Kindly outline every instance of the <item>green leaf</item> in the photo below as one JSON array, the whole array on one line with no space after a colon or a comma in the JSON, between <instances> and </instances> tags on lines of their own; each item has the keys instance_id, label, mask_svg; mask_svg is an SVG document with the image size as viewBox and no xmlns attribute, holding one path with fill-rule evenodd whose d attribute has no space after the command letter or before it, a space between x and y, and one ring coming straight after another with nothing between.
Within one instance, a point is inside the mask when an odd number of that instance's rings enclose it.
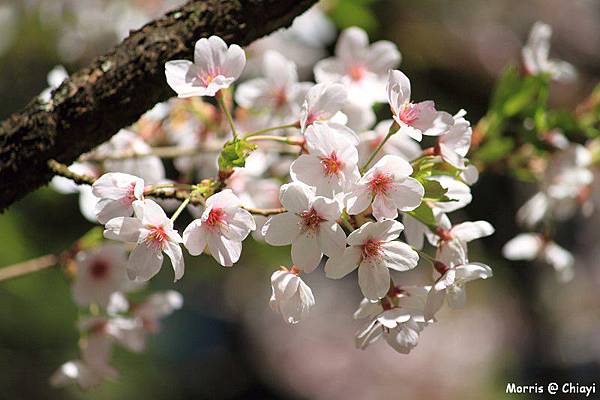
<instances>
[{"instance_id":1,"label":"green leaf","mask_svg":"<svg viewBox=\"0 0 600 400\"><path fill-rule=\"evenodd\" d=\"M358 26L364 29L369 33L373 33L377 29L379 24L377 19L373 12L368 5L370 1L360 0L344 0L338 2L334 8L329 13L329 15L336 25L341 29L343 29L354 26Z\"/></svg>"},{"instance_id":2,"label":"green leaf","mask_svg":"<svg viewBox=\"0 0 600 400\"><path fill-rule=\"evenodd\" d=\"M431 229L436 229L436 221L432 210L424 201L419 207L414 210L407 212L407 214L413 217L419 221L426 225Z\"/></svg>"},{"instance_id":3,"label":"green leaf","mask_svg":"<svg viewBox=\"0 0 600 400\"><path fill-rule=\"evenodd\" d=\"M447 193L447 189L443 188L438 181L430 180L425 179L419 182L423 185L425 190L424 199L435 201L450 201L445 194Z\"/></svg>"},{"instance_id":4,"label":"green leaf","mask_svg":"<svg viewBox=\"0 0 600 400\"><path fill-rule=\"evenodd\" d=\"M103 239L103 227L98 226L91 229L78 240L78 245L80 249L84 250L93 248L97 246Z\"/></svg>"},{"instance_id":5,"label":"green leaf","mask_svg":"<svg viewBox=\"0 0 600 400\"><path fill-rule=\"evenodd\" d=\"M236 167L244 167L247 157L256 149L256 145L249 143L242 139L233 139L233 140L226 142L222 150L218 160L219 170L224 171L230 170Z\"/></svg>"}]
</instances>

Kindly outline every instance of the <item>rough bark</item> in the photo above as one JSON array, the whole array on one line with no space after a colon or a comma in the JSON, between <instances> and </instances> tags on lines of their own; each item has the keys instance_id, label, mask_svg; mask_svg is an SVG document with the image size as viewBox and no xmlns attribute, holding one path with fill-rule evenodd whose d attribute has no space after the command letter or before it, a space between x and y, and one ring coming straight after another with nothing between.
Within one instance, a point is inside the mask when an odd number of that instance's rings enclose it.
<instances>
[{"instance_id":1,"label":"rough bark","mask_svg":"<svg viewBox=\"0 0 600 400\"><path fill-rule=\"evenodd\" d=\"M107 140L120 129L131 124L158 102L165 100L175 94L168 88L164 75L164 62L174 59L192 59L194 42L200 38L216 34L229 43L244 45L279 28L288 26L296 16L308 9L317 0L205 0L193 1L132 33L129 37L107 54L96 59L87 67L75 73L54 92L51 101L45 104L35 99L21 111L12 115L0 125L0 211L4 209L26 194L48 183L53 174L46 163L52 158L69 165L80 155Z\"/></svg>"}]
</instances>

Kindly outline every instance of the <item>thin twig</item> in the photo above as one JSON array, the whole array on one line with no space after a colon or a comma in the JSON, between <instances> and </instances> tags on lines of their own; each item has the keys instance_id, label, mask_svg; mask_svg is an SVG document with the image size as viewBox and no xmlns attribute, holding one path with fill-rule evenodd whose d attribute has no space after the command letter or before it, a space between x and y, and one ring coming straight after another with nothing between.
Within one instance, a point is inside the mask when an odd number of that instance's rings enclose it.
<instances>
[{"instance_id":1,"label":"thin twig","mask_svg":"<svg viewBox=\"0 0 600 400\"><path fill-rule=\"evenodd\" d=\"M3 281L21 276L41 270L50 268L58 264L58 257L51 254L5 267L0 268L0 281Z\"/></svg>"}]
</instances>

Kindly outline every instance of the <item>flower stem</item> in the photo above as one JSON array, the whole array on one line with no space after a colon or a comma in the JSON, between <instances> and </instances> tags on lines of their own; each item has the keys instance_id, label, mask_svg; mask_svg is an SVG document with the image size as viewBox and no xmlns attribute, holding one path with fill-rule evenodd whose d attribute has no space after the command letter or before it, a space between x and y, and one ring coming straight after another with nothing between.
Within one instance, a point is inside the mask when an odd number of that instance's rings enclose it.
<instances>
[{"instance_id":1,"label":"flower stem","mask_svg":"<svg viewBox=\"0 0 600 400\"><path fill-rule=\"evenodd\" d=\"M372 162L388 140L397 132L392 130L394 128L393 124L386 136L379 144L375 150L373 152L367 161L360 169L361 176L362 175L363 175L369 167Z\"/></svg>"},{"instance_id":2,"label":"flower stem","mask_svg":"<svg viewBox=\"0 0 600 400\"><path fill-rule=\"evenodd\" d=\"M288 125L284 125L267 128L246 134L244 138L249 138L251 137L260 135L268 132L285 129L295 128L298 126L295 124L286 124Z\"/></svg>"},{"instance_id":3,"label":"flower stem","mask_svg":"<svg viewBox=\"0 0 600 400\"><path fill-rule=\"evenodd\" d=\"M225 103L224 97L220 92L217 96L219 104L227 119L232 131L233 139L236 140L238 139L238 136L234 121L233 120L232 116L226 104Z\"/></svg>"},{"instance_id":4,"label":"flower stem","mask_svg":"<svg viewBox=\"0 0 600 400\"><path fill-rule=\"evenodd\" d=\"M189 196L183 201L171 217L170 219L174 222L176 220L183 210L190 202L193 192L191 192Z\"/></svg>"},{"instance_id":5,"label":"flower stem","mask_svg":"<svg viewBox=\"0 0 600 400\"><path fill-rule=\"evenodd\" d=\"M269 135L256 135L246 138L248 139L244 139L249 142L256 141L260 141L267 140L280 142L293 145L294 144L299 144L298 141L293 138L279 136Z\"/></svg>"}]
</instances>

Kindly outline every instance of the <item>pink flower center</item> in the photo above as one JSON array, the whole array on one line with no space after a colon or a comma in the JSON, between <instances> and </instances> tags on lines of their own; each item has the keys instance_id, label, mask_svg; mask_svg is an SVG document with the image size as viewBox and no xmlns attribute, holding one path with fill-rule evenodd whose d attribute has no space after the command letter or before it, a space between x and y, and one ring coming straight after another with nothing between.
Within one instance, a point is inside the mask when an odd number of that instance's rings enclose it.
<instances>
[{"instance_id":1,"label":"pink flower center","mask_svg":"<svg viewBox=\"0 0 600 400\"><path fill-rule=\"evenodd\" d=\"M209 214L205 222L207 226L213 228L220 224L224 223L224 221L225 211L221 208L213 208L209 213Z\"/></svg>"},{"instance_id":2,"label":"pink flower center","mask_svg":"<svg viewBox=\"0 0 600 400\"><path fill-rule=\"evenodd\" d=\"M319 119L319 115L315 113L309 112L307 116L306 123L306 125L307 127L312 124Z\"/></svg>"},{"instance_id":3,"label":"pink flower center","mask_svg":"<svg viewBox=\"0 0 600 400\"><path fill-rule=\"evenodd\" d=\"M89 272L92 278L97 280L101 280L105 278L108 274L110 267L110 265L104 260L95 260L91 265L89 268Z\"/></svg>"},{"instance_id":4,"label":"pink flower center","mask_svg":"<svg viewBox=\"0 0 600 400\"><path fill-rule=\"evenodd\" d=\"M161 226L152 226L148 235L145 240L152 246L157 249L162 249L164 244L168 239L168 237L163 227Z\"/></svg>"},{"instance_id":5,"label":"pink flower center","mask_svg":"<svg viewBox=\"0 0 600 400\"><path fill-rule=\"evenodd\" d=\"M377 171L374 175L369 182L369 186L371 193L375 195L380 194L386 194L390 187L393 182L393 176L390 174Z\"/></svg>"},{"instance_id":6,"label":"pink flower center","mask_svg":"<svg viewBox=\"0 0 600 400\"><path fill-rule=\"evenodd\" d=\"M412 103L405 103L403 106L399 116L399 119L406 124L410 126L411 125L417 120L419 116L419 112L416 106Z\"/></svg>"},{"instance_id":7,"label":"pink flower center","mask_svg":"<svg viewBox=\"0 0 600 400\"><path fill-rule=\"evenodd\" d=\"M126 205L130 205L136 200L135 189L136 184L132 182L127 189L127 192L125 196L122 200L122 202Z\"/></svg>"},{"instance_id":8,"label":"pink flower center","mask_svg":"<svg viewBox=\"0 0 600 400\"><path fill-rule=\"evenodd\" d=\"M446 230L440 227L438 227L435 233L439 236L442 241L449 241L453 239L453 237L450 230Z\"/></svg>"},{"instance_id":9,"label":"pink flower center","mask_svg":"<svg viewBox=\"0 0 600 400\"><path fill-rule=\"evenodd\" d=\"M300 215L301 220L301 224L304 231L314 231L318 230L321 223L326 220L320 216L314 208L311 208L310 210L302 212Z\"/></svg>"},{"instance_id":10,"label":"pink flower center","mask_svg":"<svg viewBox=\"0 0 600 400\"><path fill-rule=\"evenodd\" d=\"M339 159L335 151L328 156L322 156L318 157L321 162L322 167L324 172L326 176L338 175L343 167L343 161Z\"/></svg>"},{"instance_id":11,"label":"pink flower center","mask_svg":"<svg viewBox=\"0 0 600 400\"><path fill-rule=\"evenodd\" d=\"M209 86L209 85L217 76L221 75L221 72L219 68L217 68L213 70L208 72L204 75L202 75L198 77L204 86Z\"/></svg>"},{"instance_id":12,"label":"pink flower center","mask_svg":"<svg viewBox=\"0 0 600 400\"><path fill-rule=\"evenodd\" d=\"M285 88L280 88L278 89L277 89L274 95L275 102L275 106L279 108L287 104L288 100Z\"/></svg>"},{"instance_id":13,"label":"pink flower center","mask_svg":"<svg viewBox=\"0 0 600 400\"><path fill-rule=\"evenodd\" d=\"M450 269L446 264L440 261L435 261L433 265L437 272L443 275Z\"/></svg>"},{"instance_id":14,"label":"pink flower center","mask_svg":"<svg viewBox=\"0 0 600 400\"><path fill-rule=\"evenodd\" d=\"M380 256L382 252L382 242L374 239L368 239L362 246L361 250L363 258L367 258L366 259Z\"/></svg>"},{"instance_id":15,"label":"pink flower center","mask_svg":"<svg viewBox=\"0 0 600 400\"><path fill-rule=\"evenodd\" d=\"M355 64L348 68L347 73L353 81L359 81L363 79L366 74L366 70L363 65L357 64Z\"/></svg>"}]
</instances>

